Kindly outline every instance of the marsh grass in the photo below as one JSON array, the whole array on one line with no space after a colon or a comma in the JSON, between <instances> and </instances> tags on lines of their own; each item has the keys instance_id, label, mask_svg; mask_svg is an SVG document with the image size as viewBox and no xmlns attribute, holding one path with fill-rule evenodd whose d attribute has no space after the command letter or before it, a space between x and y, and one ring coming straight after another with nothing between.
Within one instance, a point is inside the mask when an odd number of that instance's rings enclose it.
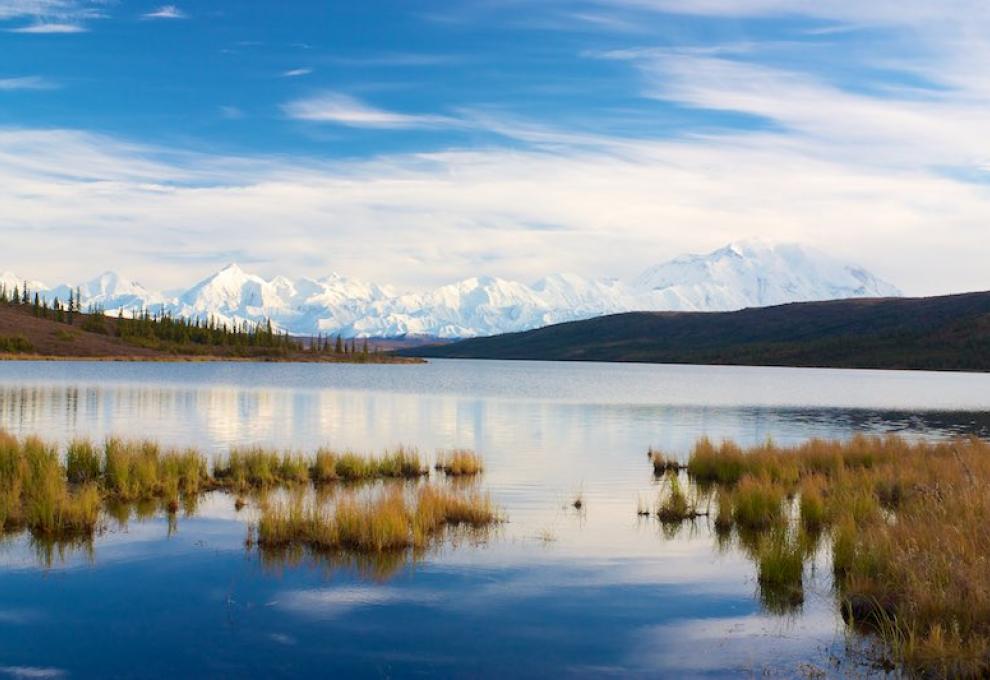
<instances>
[{"instance_id":1,"label":"marsh grass","mask_svg":"<svg viewBox=\"0 0 990 680\"><path fill-rule=\"evenodd\" d=\"M734 525L733 511L734 503L731 490L727 488L721 488L717 491L716 502L716 511L714 521L714 526L717 533L724 534L730 532Z\"/></svg>"},{"instance_id":2,"label":"marsh grass","mask_svg":"<svg viewBox=\"0 0 990 680\"><path fill-rule=\"evenodd\" d=\"M661 477L668 472L676 472L684 468L676 459L667 457L661 451L650 448L647 454L650 461L653 467L654 476Z\"/></svg>"},{"instance_id":3,"label":"marsh grass","mask_svg":"<svg viewBox=\"0 0 990 680\"><path fill-rule=\"evenodd\" d=\"M340 453L324 448L319 449L312 461L298 454L255 447L249 448L233 449L227 457L217 460L214 466L213 475L217 484L238 492L243 492L248 490L309 483L324 484L341 481L352 482L380 479L409 479L427 475L428 471L417 452L412 449L400 447L381 456L370 456L349 452Z\"/></svg>"},{"instance_id":4,"label":"marsh grass","mask_svg":"<svg viewBox=\"0 0 990 680\"><path fill-rule=\"evenodd\" d=\"M98 481L100 477L102 468L101 454L91 442L77 439L69 443L66 453L66 470L67 478L70 484L79 484Z\"/></svg>"},{"instance_id":5,"label":"marsh grass","mask_svg":"<svg viewBox=\"0 0 990 680\"><path fill-rule=\"evenodd\" d=\"M215 489L238 494L234 507L243 508L246 494L256 495L263 513L267 512L269 488L306 489L311 481L317 484L314 497L322 504L333 497L329 481L394 480L415 479L429 473L416 450L401 447L376 457L320 449L312 460L299 454L260 448L237 448L215 463L212 476L204 456L195 450L165 450L153 442L109 438L101 449L81 439L70 443L61 457L58 448L33 437L20 440L0 431L0 533L28 529L33 535L55 540L82 536L91 538L105 516L125 527L132 514L147 519L162 511L168 518L170 529L174 531L177 512L184 507L187 515L194 512L201 494ZM341 544L356 549L384 549L410 541L415 547L437 533L439 527L458 525L481 527L494 522L495 512L490 499L475 490L438 489L427 485L416 495L414 504L407 503L399 489L370 506L345 498L336 506L333 527ZM264 535L272 543L278 527L297 526L299 518L292 506L267 517L265 527L277 527ZM313 515L307 520L315 533L314 545L322 543L318 532L326 524ZM480 458L471 453L471 459L457 465L480 468Z\"/></svg>"},{"instance_id":6,"label":"marsh grass","mask_svg":"<svg viewBox=\"0 0 990 680\"><path fill-rule=\"evenodd\" d=\"M736 524L746 529L755 530L767 529L779 523L783 517L784 491L780 486L766 478L757 478L746 475L739 482L733 494L734 503L733 512L733 519Z\"/></svg>"},{"instance_id":7,"label":"marsh grass","mask_svg":"<svg viewBox=\"0 0 990 680\"><path fill-rule=\"evenodd\" d=\"M804 528L810 532L818 532L827 524L826 506L823 494L824 481L817 475L811 475L803 480L800 487L799 506L800 520Z\"/></svg>"},{"instance_id":8,"label":"marsh grass","mask_svg":"<svg viewBox=\"0 0 990 680\"><path fill-rule=\"evenodd\" d=\"M91 534L96 530L100 519L101 497L96 485L90 482L70 487L65 466L60 461L57 449L34 437L19 441L0 432L0 528L6 531L28 529L34 536L55 539Z\"/></svg>"},{"instance_id":9,"label":"marsh grass","mask_svg":"<svg viewBox=\"0 0 990 680\"><path fill-rule=\"evenodd\" d=\"M448 451L440 451L434 468L449 476L473 476L482 473L484 468L482 459L475 452L465 449L456 449Z\"/></svg>"},{"instance_id":10,"label":"marsh grass","mask_svg":"<svg viewBox=\"0 0 990 680\"><path fill-rule=\"evenodd\" d=\"M746 468L746 462L742 449L732 442L724 442L718 447L707 438L702 438L696 444L688 460L687 469L690 476L697 482L702 484L713 483L724 485L733 485L738 482Z\"/></svg>"},{"instance_id":11,"label":"marsh grass","mask_svg":"<svg viewBox=\"0 0 990 680\"><path fill-rule=\"evenodd\" d=\"M794 535L785 528L778 527L761 535L756 548L757 577L761 590L761 599L773 611L787 611L800 605L804 602L803 576L806 548L800 537Z\"/></svg>"},{"instance_id":12,"label":"marsh grass","mask_svg":"<svg viewBox=\"0 0 990 680\"><path fill-rule=\"evenodd\" d=\"M729 526L728 505L739 531L740 544L753 556L761 585L770 594L765 604L782 610L789 600L779 598L782 583L796 593L801 563L816 553L819 539L830 547L835 589L842 612L852 624L869 629L907 673L931 677L985 677L990 675L990 443L975 439L946 442L911 442L895 436L874 437L856 436L847 441L811 440L795 447L778 447L771 442L745 450L728 441L718 445L702 438L689 456L688 475L698 484L718 487L716 526ZM797 512L790 516L788 499L793 497Z\"/></svg>"},{"instance_id":13,"label":"marsh grass","mask_svg":"<svg viewBox=\"0 0 990 680\"><path fill-rule=\"evenodd\" d=\"M676 473L668 475L669 481L669 489L665 496L659 501L656 512L657 518L664 523L678 523L696 516L696 509L683 490Z\"/></svg>"},{"instance_id":14,"label":"marsh grass","mask_svg":"<svg viewBox=\"0 0 990 680\"><path fill-rule=\"evenodd\" d=\"M489 496L475 492L463 494L426 483L410 496L402 487L387 487L371 497L363 498L353 492L348 492L336 498L332 504L316 502L297 496L283 502L272 502L263 507L256 529L257 543L263 549L302 546L317 551L385 552L427 547L449 527L460 526L481 529L497 524L501 519Z\"/></svg>"}]
</instances>

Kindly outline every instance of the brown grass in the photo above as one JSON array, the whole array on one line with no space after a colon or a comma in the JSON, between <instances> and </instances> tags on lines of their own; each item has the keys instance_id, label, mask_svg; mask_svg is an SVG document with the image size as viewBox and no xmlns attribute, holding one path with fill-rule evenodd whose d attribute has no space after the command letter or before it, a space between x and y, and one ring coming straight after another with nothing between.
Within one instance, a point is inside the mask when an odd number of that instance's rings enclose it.
<instances>
[{"instance_id":1,"label":"brown grass","mask_svg":"<svg viewBox=\"0 0 990 680\"><path fill-rule=\"evenodd\" d=\"M484 468L482 458L473 451L465 449L456 449L452 450L439 452L435 469L449 476L473 476L482 473Z\"/></svg>"},{"instance_id":2,"label":"brown grass","mask_svg":"<svg viewBox=\"0 0 990 680\"><path fill-rule=\"evenodd\" d=\"M163 450L156 442L109 439L101 449L82 439L70 443L61 457L58 448L33 437L20 440L0 431L0 533L27 528L37 535L58 538L93 534L102 514L125 524L133 509L139 517L149 517L163 509L172 521L183 503L190 514L202 492L217 488L237 493L236 508L243 508L246 491L263 495L274 486L295 488L317 482L317 499L331 494L324 482L418 478L429 473L416 450L401 447L377 457L321 449L313 459L294 453L281 453L260 447L235 449L214 465L213 476L209 472L205 456L194 450ZM333 527L343 545L357 549L383 549L406 542L397 535L403 531L415 546L436 533L438 527L459 524L482 526L493 521L494 513L490 499L475 492L461 493L425 486L410 506L399 489L370 508L345 499L337 505ZM281 514L267 515L269 524L282 515L292 520L287 526L296 526L299 519L292 508L282 509ZM316 532L325 524L315 515L306 519ZM457 465L481 465L476 456ZM311 541L315 546L325 540L317 536Z\"/></svg>"},{"instance_id":3,"label":"brown grass","mask_svg":"<svg viewBox=\"0 0 990 680\"><path fill-rule=\"evenodd\" d=\"M796 522L810 535L829 530L837 596L847 618L877 634L891 655L909 672L932 677L985 677L990 674L990 443L974 439L939 443L911 442L895 436L877 437L856 436L848 441L811 440L795 447L777 447L771 443L745 450L731 443L716 445L707 439L697 442L687 469L696 482L718 486L718 516L727 516L722 504L732 503L732 519L743 530L760 532L752 539L762 581L774 586L790 583L795 594L800 581L793 527L788 531L787 497L797 496Z\"/></svg>"},{"instance_id":4,"label":"brown grass","mask_svg":"<svg viewBox=\"0 0 990 680\"><path fill-rule=\"evenodd\" d=\"M423 486L410 498L403 489L391 487L370 498L361 498L352 491L341 496L332 504L309 502L299 495L286 502L272 503L263 508L257 527L257 544L263 548L283 548L294 545L303 546L319 551L381 552L426 547L448 527L462 525L477 528L487 527L499 522L499 516L489 496L476 493L462 494L428 484Z\"/></svg>"},{"instance_id":5,"label":"brown grass","mask_svg":"<svg viewBox=\"0 0 990 680\"><path fill-rule=\"evenodd\" d=\"M407 479L425 476L428 472L416 450L403 447L387 452L382 456L369 456L350 452L338 453L329 449L319 449L312 461L294 453L282 453L260 447L233 449L226 458L218 460L214 466L214 477L220 485L241 492L251 489L259 489L312 482L318 484L340 481L360 481L376 479Z\"/></svg>"},{"instance_id":6,"label":"brown grass","mask_svg":"<svg viewBox=\"0 0 990 680\"><path fill-rule=\"evenodd\" d=\"M688 498L682 489L676 473L670 473L669 478L669 488L667 492L658 503L656 514L660 521L666 523L678 523L696 516L696 510L694 505Z\"/></svg>"}]
</instances>

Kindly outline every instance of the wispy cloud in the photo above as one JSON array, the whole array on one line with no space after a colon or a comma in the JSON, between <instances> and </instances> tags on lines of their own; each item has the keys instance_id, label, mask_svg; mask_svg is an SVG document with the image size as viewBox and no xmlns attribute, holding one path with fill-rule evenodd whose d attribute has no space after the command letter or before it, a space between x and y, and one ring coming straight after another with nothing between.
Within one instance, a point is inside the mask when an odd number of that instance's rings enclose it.
<instances>
[{"instance_id":1,"label":"wispy cloud","mask_svg":"<svg viewBox=\"0 0 990 680\"><path fill-rule=\"evenodd\" d=\"M62 669L46 667L22 666L0 666L0 675L2 675L20 680L44 680L61 678L66 677L67 673Z\"/></svg>"},{"instance_id":2,"label":"wispy cloud","mask_svg":"<svg viewBox=\"0 0 990 680\"><path fill-rule=\"evenodd\" d=\"M427 114L407 114L374 107L350 95L332 92L326 92L315 96L289 102L283 106L283 111L290 118L303 121L335 124L352 127L375 128L422 128L458 126L463 124L458 119L446 116Z\"/></svg>"},{"instance_id":3,"label":"wispy cloud","mask_svg":"<svg viewBox=\"0 0 990 680\"><path fill-rule=\"evenodd\" d=\"M40 76L24 76L26 77L4 78L0 78L0 91L27 90L37 90L54 89L56 84Z\"/></svg>"},{"instance_id":4,"label":"wispy cloud","mask_svg":"<svg viewBox=\"0 0 990 680\"><path fill-rule=\"evenodd\" d=\"M146 19L183 19L188 18L187 14L175 5L164 5L154 10L141 16Z\"/></svg>"},{"instance_id":5,"label":"wispy cloud","mask_svg":"<svg viewBox=\"0 0 990 680\"><path fill-rule=\"evenodd\" d=\"M832 150L828 140L794 139L785 134L738 134L663 140L598 140L598 147L567 145L567 134L543 133L558 142L543 149L452 149L444 152L383 155L371 160L335 161L181 154L72 131L0 130L0 204L4 204L4 256L37 275L63 279L86 276L94 261L117 267L125 259L154 272L156 285L164 288L202 273L202 260L183 260L187 253L221 253L232 243L242 244L243 254L315 275L324 267L312 262L312 253L333 253L334 260L348 262L348 273L371 280L389 280L403 286L431 285L478 273L480 262L498 261L498 275L525 280L552 270L624 276L683 252L710 250L744 234L805 243L857 261L889 280L908 283L909 293L931 293L985 287L984 264L990 252L984 232L990 197L984 187L925 169L925 147L909 170L861 161L873 152L870 146ZM59 233L54 246L39 252L36 236L43 233ZM533 224L566 225L568 230L532 229ZM83 219L92 229L73 229ZM913 274L926 270L923 282Z\"/></svg>"},{"instance_id":6,"label":"wispy cloud","mask_svg":"<svg viewBox=\"0 0 990 680\"><path fill-rule=\"evenodd\" d=\"M313 69L309 68L298 68L285 71L281 73L281 77L291 78L305 76L313 73Z\"/></svg>"},{"instance_id":7,"label":"wispy cloud","mask_svg":"<svg viewBox=\"0 0 990 680\"><path fill-rule=\"evenodd\" d=\"M37 23L15 28L7 29L7 32L31 34L69 34L80 33L88 31L86 27L80 24L48 22L46 23Z\"/></svg>"},{"instance_id":8,"label":"wispy cloud","mask_svg":"<svg viewBox=\"0 0 990 680\"><path fill-rule=\"evenodd\" d=\"M35 34L81 33L87 30L85 21L105 17L105 0L0 0L0 21L10 21L22 19L32 20L31 24L3 28L9 32Z\"/></svg>"},{"instance_id":9,"label":"wispy cloud","mask_svg":"<svg viewBox=\"0 0 990 680\"><path fill-rule=\"evenodd\" d=\"M239 107L228 105L220 106L220 113L223 118L233 120L244 118L245 114Z\"/></svg>"}]
</instances>

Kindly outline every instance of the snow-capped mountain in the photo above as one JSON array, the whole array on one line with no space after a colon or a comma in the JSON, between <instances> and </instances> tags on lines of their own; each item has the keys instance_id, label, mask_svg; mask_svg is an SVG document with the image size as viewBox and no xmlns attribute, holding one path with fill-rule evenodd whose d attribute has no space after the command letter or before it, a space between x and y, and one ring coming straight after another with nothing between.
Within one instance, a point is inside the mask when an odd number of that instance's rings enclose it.
<instances>
[{"instance_id":1,"label":"snow-capped mountain","mask_svg":"<svg viewBox=\"0 0 990 680\"><path fill-rule=\"evenodd\" d=\"M96 305L110 314L130 313L141 308L164 309L177 316L216 319L225 323L259 322L269 318L275 326L297 335L340 334L346 337L392 337L404 335L425 335L450 338L497 334L622 311L647 310L721 311L790 302L839 298L898 296L900 291L861 268L794 244L772 246L758 241L742 241L704 255L686 255L649 269L628 284L616 279L589 280L572 274L551 274L530 285L489 276L474 277L424 292L407 292L334 274L319 279L276 277L270 280L246 272L234 263L176 295L156 293L110 272L78 286L84 306ZM30 281L29 288L48 298L66 299L71 288L65 285L52 288ZM0 273L0 281L8 290L25 285L17 276Z\"/></svg>"},{"instance_id":2,"label":"snow-capped mountain","mask_svg":"<svg viewBox=\"0 0 990 680\"><path fill-rule=\"evenodd\" d=\"M645 308L714 311L780 304L789 302L858 297L884 297L901 295L895 287L882 281L863 269L794 244L769 245L759 241L743 241L733 243L706 255L686 255L647 270L634 283L634 287L647 302Z\"/></svg>"}]
</instances>

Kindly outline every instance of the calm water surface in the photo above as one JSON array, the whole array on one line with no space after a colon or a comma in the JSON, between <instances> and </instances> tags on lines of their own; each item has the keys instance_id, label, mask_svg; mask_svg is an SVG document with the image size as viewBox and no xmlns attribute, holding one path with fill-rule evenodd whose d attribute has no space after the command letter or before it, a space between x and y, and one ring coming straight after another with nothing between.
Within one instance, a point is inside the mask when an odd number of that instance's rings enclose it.
<instances>
[{"instance_id":1,"label":"calm water surface","mask_svg":"<svg viewBox=\"0 0 990 680\"><path fill-rule=\"evenodd\" d=\"M437 448L471 447L483 454L488 467L482 480L510 520L486 540L459 539L407 565L335 563L312 557L278 561L244 549L244 539L254 511L235 512L230 496L206 496L195 513L171 526L160 513L112 527L91 545L46 552L21 534L0 543L0 675L97 677L358 675L363 676L494 676L599 675L693 677L766 674L786 677L813 668L834 676L874 674L849 648L835 606L824 553L808 571L803 605L782 611L762 605L752 564L733 541L720 546L704 519L669 530L636 516L637 502L659 493L644 451L651 445L683 457L701 434L753 444L769 437L788 444L814 436L846 437L856 432L898 432L910 437L990 436L990 376L977 374L442 360L415 366L246 364L0 363L0 427L18 435L35 434L63 441L72 437L139 436L222 454L233 444L258 443L309 452L322 444L371 452L404 442L430 457ZM578 493L585 499L580 512L569 506Z\"/></svg>"}]
</instances>

